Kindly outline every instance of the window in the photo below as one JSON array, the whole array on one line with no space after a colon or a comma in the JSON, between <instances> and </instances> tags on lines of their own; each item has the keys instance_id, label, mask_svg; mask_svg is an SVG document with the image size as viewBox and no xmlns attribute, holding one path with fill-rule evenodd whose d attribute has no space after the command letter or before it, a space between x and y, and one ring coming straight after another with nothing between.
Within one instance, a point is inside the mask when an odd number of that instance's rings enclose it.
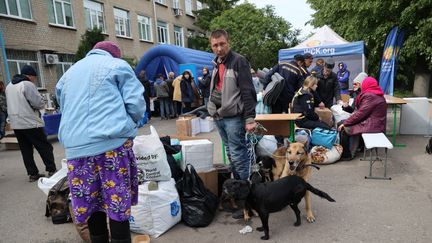
<instances>
[{"instance_id":1,"label":"window","mask_svg":"<svg viewBox=\"0 0 432 243\"><path fill-rule=\"evenodd\" d=\"M32 19L30 4L30 0L0 0L0 15L4 15L14 17L26 19Z\"/></svg>"},{"instance_id":2,"label":"window","mask_svg":"<svg viewBox=\"0 0 432 243\"><path fill-rule=\"evenodd\" d=\"M40 81L44 79L41 77L41 73L39 68L39 64L38 60L37 53L33 51L26 51L20 50L6 49L6 55L9 68L9 71L12 77L17 74L19 74L22 67L26 65L29 65L33 67L36 71L38 75L37 77L36 86L39 87L43 87L43 83Z\"/></svg>"},{"instance_id":3,"label":"window","mask_svg":"<svg viewBox=\"0 0 432 243\"><path fill-rule=\"evenodd\" d=\"M201 10L202 8L203 10L203 6L201 1L197 1L197 11Z\"/></svg>"},{"instance_id":4,"label":"window","mask_svg":"<svg viewBox=\"0 0 432 243\"><path fill-rule=\"evenodd\" d=\"M173 0L173 8L176 9L180 9L180 1L178 0Z\"/></svg>"},{"instance_id":5,"label":"window","mask_svg":"<svg viewBox=\"0 0 432 243\"><path fill-rule=\"evenodd\" d=\"M106 33L105 27L104 18L103 4L96 2L88 0L84 0L85 18L87 28L90 29L97 28L102 30L102 33Z\"/></svg>"},{"instance_id":6,"label":"window","mask_svg":"<svg viewBox=\"0 0 432 243\"><path fill-rule=\"evenodd\" d=\"M168 27L167 23L161 21L157 21L157 27L158 43L163 44L169 44Z\"/></svg>"},{"instance_id":7,"label":"window","mask_svg":"<svg viewBox=\"0 0 432 243\"><path fill-rule=\"evenodd\" d=\"M46 0L48 1L49 11L49 23L68 27L74 27L73 15L71 3L71 0Z\"/></svg>"},{"instance_id":8,"label":"window","mask_svg":"<svg viewBox=\"0 0 432 243\"><path fill-rule=\"evenodd\" d=\"M183 29L181 27L175 26L174 27L174 31L175 45L184 47L183 40Z\"/></svg>"},{"instance_id":9,"label":"window","mask_svg":"<svg viewBox=\"0 0 432 243\"><path fill-rule=\"evenodd\" d=\"M122 37L131 37L129 15L128 11L122 10L123 9L114 8L115 26L116 35Z\"/></svg>"},{"instance_id":10,"label":"window","mask_svg":"<svg viewBox=\"0 0 432 243\"><path fill-rule=\"evenodd\" d=\"M161 4L166 5L166 0L156 0L156 2Z\"/></svg>"},{"instance_id":11,"label":"window","mask_svg":"<svg viewBox=\"0 0 432 243\"><path fill-rule=\"evenodd\" d=\"M68 54L57 54L59 58L59 63L56 64L57 80L59 80L63 75L73 64L74 59L74 55Z\"/></svg>"},{"instance_id":12,"label":"window","mask_svg":"<svg viewBox=\"0 0 432 243\"><path fill-rule=\"evenodd\" d=\"M138 15L137 17L138 19L139 39L141 40L148 41L152 41L152 34L151 23L151 19L148 17Z\"/></svg>"},{"instance_id":13,"label":"window","mask_svg":"<svg viewBox=\"0 0 432 243\"><path fill-rule=\"evenodd\" d=\"M185 0L185 8L186 14L191 15L193 16L192 7L192 0Z\"/></svg>"}]
</instances>

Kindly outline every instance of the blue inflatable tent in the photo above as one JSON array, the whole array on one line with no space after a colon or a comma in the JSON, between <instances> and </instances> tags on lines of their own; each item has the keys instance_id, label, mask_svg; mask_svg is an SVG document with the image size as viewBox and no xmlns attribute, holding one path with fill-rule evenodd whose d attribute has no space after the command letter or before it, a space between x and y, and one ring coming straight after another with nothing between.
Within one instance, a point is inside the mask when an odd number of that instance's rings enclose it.
<instances>
[{"instance_id":1,"label":"blue inflatable tent","mask_svg":"<svg viewBox=\"0 0 432 243\"><path fill-rule=\"evenodd\" d=\"M314 57L314 61L318 58L322 58L325 60L329 58L333 58L336 64L341 61L347 64L350 75L350 84L359 72L365 72L366 61L365 56L364 41L348 42L341 37L326 25L321 28L313 35L295 47L287 49L280 49L278 55L279 62L292 60L296 54L300 54L311 53ZM314 62L310 68L314 68L315 64ZM336 72L338 71L336 66L333 71Z\"/></svg>"},{"instance_id":2,"label":"blue inflatable tent","mask_svg":"<svg viewBox=\"0 0 432 243\"><path fill-rule=\"evenodd\" d=\"M213 67L212 62L214 58L214 54L202 51L171 45L164 44L155 46L145 53L139 62L135 70L137 74L143 69L146 71L146 75L149 80L155 80L157 75L161 73L167 77L169 72L174 72L176 76L180 75L182 70L181 66L187 66L189 70L191 67L195 67L195 70L191 70L197 82L197 77L202 76L202 68L206 66L211 71Z\"/></svg>"}]
</instances>

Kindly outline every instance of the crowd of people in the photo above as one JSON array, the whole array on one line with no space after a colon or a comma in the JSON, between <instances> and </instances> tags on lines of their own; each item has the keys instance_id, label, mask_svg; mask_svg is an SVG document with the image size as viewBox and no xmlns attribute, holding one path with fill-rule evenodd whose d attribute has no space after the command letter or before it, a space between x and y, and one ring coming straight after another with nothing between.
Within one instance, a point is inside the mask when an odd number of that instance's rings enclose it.
<instances>
[{"instance_id":1,"label":"crowd of people","mask_svg":"<svg viewBox=\"0 0 432 243\"><path fill-rule=\"evenodd\" d=\"M186 70L176 76L175 72L169 72L167 77L159 73L153 82L148 79L143 69L136 76L134 70L121 58L121 50L115 42L107 41L98 42L87 56L73 65L60 79L56 87L56 95L62 114L59 132L59 141L64 145L68 168L68 177L71 190L73 211L78 222L88 222L92 242L107 242L110 237L112 242L130 242L129 219L131 205L137 204L137 167L132 149L133 139L137 133L137 124L146 112L151 119L151 102L162 120L174 118L204 104L214 120L230 161L231 170L235 179L248 180L251 166L245 136L247 132L253 132L257 126L256 119L257 93L263 90L266 84L261 82L245 57L231 50L229 35L225 30L216 30L211 33L209 40L211 48L215 55L213 68L204 67L196 83L192 70ZM271 76L277 72L283 77L283 88L275 103L271 107L271 113L301 113L303 117L295 122L298 127L310 129L318 128L339 130L344 151L343 158L353 159L360 143L360 134L367 132L384 132L386 122L386 103L377 81L363 72L353 80L353 90L348 89L350 73L346 64L342 62L337 64L338 71L334 73L335 62L331 59L318 59L312 68L313 54L295 55L293 61L277 63L264 78L271 81ZM35 85L37 73L31 66L24 66L7 87L0 81L0 137L5 135L5 122L7 115L18 141L30 181L34 181L45 175L39 173L33 158L33 146L39 151L49 176L56 172L52 146L47 140L39 111L45 104ZM352 114L349 118L332 127L320 119L314 108L329 108L336 104L342 105L343 109ZM341 94L350 94L353 99L352 105L342 101ZM89 188L85 196L79 193L82 187ZM110 235L105 221L108 216Z\"/></svg>"}]
</instances>

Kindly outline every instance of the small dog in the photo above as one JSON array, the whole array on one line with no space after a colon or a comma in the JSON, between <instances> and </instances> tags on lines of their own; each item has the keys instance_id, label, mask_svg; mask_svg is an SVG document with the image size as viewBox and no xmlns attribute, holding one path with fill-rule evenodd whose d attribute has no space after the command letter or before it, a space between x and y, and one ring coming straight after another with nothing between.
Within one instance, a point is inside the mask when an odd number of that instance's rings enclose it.
<instances>
[{"instance_id":1,"label":"small dog","mask_svg":"<svg viewBox=\"0 0 432 243\"><path fill-rule=\"evenodd\" d=\"M277 212L289 205L292 208L296 215L296 222L293 224L298 227L301 223L300 212L298 205L308 190L309 191L331 202L335 202L335 200L326 193L315 188L309 184L302 178L298 176L287 176L275 181L255 184L251 184L247 181L231 179L226 181L224 184L224 190L227 194L231 195L241 201L245 201L245 208L244 213L246 222L249 218L249 213L252 209L257 212L262 222L262 226L257 228L258 231L264 231L264 236L261 237L262 240L269 240L269 228L268 221L270 213Z\"/></svg>"}]
</instances>

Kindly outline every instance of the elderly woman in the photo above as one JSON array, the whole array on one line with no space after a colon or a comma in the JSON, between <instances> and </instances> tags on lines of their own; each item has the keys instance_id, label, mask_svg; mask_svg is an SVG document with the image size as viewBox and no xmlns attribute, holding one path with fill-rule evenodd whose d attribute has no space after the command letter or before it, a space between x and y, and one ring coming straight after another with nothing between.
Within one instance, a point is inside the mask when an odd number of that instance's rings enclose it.
<instances>
[{"instance_id":1,"label":"elderly woman","mask_svg":"<svg viewBox=\"0 0 432 243\"><path fill-rule=\"evenodd\" d=\"M314 129L318 127L326 129L331 129L325 122L321 121L315 111L315 107L316 105L314 97L315 91L317 87L317 78L312 76L308 76L305 80L302 87L295 95L293 99L292 106L292 111L295 113L301 113L303 116L303 118L295 121L296 125L302 128Z\"/></svg>"},{"instance_id":2,"label":"elderly woman","mask_svg":"<svg viewBox=\"0 0 432 243\"><path fill-rule=\"evenodd\" d=\"M353 89L351 93L350 92L350 97L355 101L358 96L361 92L361 84L364 79L367 78L367 74L365 72L361 72L354 78L353 83ZM355 102L351 102L353 103L350 105L348 103L344 103L342 106L343 110L347 112L352 113L355 109Z\"/></svg>"},{"instance_id":3,"label":"elderly woman","mask_svg":"<svg viewBox=\"0 0 432 243\"><path fill-rule=\"evenodd\" d=\"M61 108L62 116L59 132L59 140L64 145L68 168L68 176L71 195L72 209L78 223L83 223L87 222L92 243L101 242L123 243L131 241L129 221L131 206L137 204L138 190L138 184L136 160L132 150L133 140L137 133L137 124L144 114L146 106L143 95L144 90L129 64L121 59L120 49L116 43L109 41L103 41L97 43L85 58L74 64L61 78L56 87L57 98ZM110 241L107 226L107 215L109 219Z\"/></svg>"},{"instance_id":4,"label":"elderly woman","mask_svg":"<svg viewBox=\"0 0 432 243\"><path fill-rule=\"evenodd\" d=\"M361 92L354 102L355 102L356 109L351 116L340 125L339 125L338 129L341 133L341 142L343 149L342 160L350 160L354 158L359 142L360 135L363 133L373 133L384 132L386 128L386 124L387 106L383 91L381 89L378 84L377 80L372 77L368 77L362 81Z\"/></svg>"}]
</instances>

